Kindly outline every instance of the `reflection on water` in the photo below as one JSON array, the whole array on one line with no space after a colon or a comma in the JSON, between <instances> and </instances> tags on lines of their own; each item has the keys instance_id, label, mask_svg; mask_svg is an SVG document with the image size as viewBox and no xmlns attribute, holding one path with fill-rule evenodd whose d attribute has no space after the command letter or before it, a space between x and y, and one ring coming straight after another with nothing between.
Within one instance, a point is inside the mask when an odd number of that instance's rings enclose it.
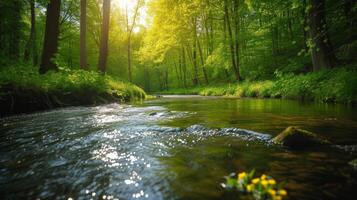
<instances>
[{"instance_id":1,"label":"reflection on water","mask_svg":"<svg viewBox=\"0 0 357 200\"><path fill-rule=\"evenodd\" d=\"M95 107L75 107L34 114L1 119L0 124L0 196L5 199L167 199L248 199L244 196L223 190L220 186L224 176L236 171L248 171L254 168L257 172L270 174L279 181L286 181L290 199L354 199L357 174L347 163L357 155L344 145L356 144L357 119L352 108L320 105L301 105L296 102L268 100L238 100L214 98L172 98L151 101L135 106L113 104ZM308 151L292 152L269 143L269 139L288 125L303 125L341 144L341 148L329 147L325 149L315 149Z\"/></svg>"}]
</instances>

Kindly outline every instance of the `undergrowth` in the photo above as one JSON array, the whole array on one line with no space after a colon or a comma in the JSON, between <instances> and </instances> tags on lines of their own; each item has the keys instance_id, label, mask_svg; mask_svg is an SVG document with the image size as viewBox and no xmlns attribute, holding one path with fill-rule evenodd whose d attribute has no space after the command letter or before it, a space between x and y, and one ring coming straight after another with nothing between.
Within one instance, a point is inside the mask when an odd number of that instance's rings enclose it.
<instances>
[{"instance_id":1,"label":"undergrowth","mask_svg":"<svg viewBox=\"0 0 357 200\"><path fill-rule=\"evenodd\" d=\"M137 86L120 80L108 75L102 75L96 72L90 71L61 69L56 72L49 72L43 75L38 74L38 69L32 66L24 66L19 64L15 66L8 66L0 68L0 100L3 113L17 113L30 109L31 111L73 105L92 105L109 102L120 101L128 101L136 99L144 99L146 96L145 92ZM25 108L27 107L34 107L32 108Z\"/></svg>"},{"instance_id":2,"label":"undergrowth","mask_svg":"<svg viewBox=\"0 0 357 200\"><path fill-rule=\"evenodd\" d=\"M193 94L205 96L222 96L245 97L270 98L277 98L296 99L308 101L343 103L357 103L357 71L340 68L341 69L323 70L322 71L299 75L293 74L277 74L275 80L257 81L247 81L237 84L214 85L183 89L173 89L168 91L160 92L160 94Z\"/></svg>"}]
</instances>

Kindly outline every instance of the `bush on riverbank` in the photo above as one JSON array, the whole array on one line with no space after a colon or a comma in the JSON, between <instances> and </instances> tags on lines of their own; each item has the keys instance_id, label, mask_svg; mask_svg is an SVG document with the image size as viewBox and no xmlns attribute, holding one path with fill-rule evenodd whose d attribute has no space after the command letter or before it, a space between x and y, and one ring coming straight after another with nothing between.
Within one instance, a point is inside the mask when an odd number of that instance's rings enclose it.
<instances>
[{"instance_id":1,"label":"bush on riverbank","mask_svg":"<svg viewBox=\"0 0 357 200\"><path fill-rule=\"evenodd\" d=\"M80 70L66 70L62 69L57 72L50 72L44 75L40 75L35 67L17 66L8 66L0 70L0 90L1 114L4 115L14 113L28 112L58 107L80 105L94 105L108 102L123 101L129 101L135 99L143 99L146 95L142 89L132 84L121 81L107 75L103 76L95 72Z\"/></svg>"},{"instance_id":2,"label":"bush on riverbank","mask_svg":"<svg viewBox=\"0 0 357 200\"><path fill-rule=\"evenodd\" d=\"M324 70L319 72L315 72L302 75L286 74L285 75L277 74L276 80L272 80L253 82L246 81L239 84L233 84L214 86L199 87L186 89L175 89L168 91L162 92L162 94L196 94L206 96L223 96L246 97L271 98L279 98L296 99L312 101L344 103L357 103L357 71L353 70L349 70L341 68L341 69Z\"/></svg>"}]
</instances>

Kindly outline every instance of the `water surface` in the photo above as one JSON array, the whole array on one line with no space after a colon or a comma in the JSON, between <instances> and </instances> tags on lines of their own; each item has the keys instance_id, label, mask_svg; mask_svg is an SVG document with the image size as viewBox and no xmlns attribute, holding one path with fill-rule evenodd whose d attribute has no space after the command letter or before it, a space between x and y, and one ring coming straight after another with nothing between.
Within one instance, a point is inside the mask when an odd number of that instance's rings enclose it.
<instances>
[{"instance_id":1,"label":"water surface","mask_svg":"<svg viewBox=\"0 0 357 200\"><path fill-rule=\"evenodd\" d=\"M74 107L39 113L0 119L0 194L3 199L135 199L250 199L233 192L225 191L220 184L225 181L223 177L232 172L255 169L258 174L265 173L271 175L278 181L285 181L290 199L355 199L356 192L357 171L346 163L357 157L355 152L357 141L357 120L356 109L339 105L311 104L304 104L294 101L278 100L206 98L197 97L175 98L171 97L153 100L131 105L113 104L95 107ZM340 146L336 146L305 151L293 151L269 144L269 139L290 125L298 125L322 135Z\"/></svg>"}]
</instances>

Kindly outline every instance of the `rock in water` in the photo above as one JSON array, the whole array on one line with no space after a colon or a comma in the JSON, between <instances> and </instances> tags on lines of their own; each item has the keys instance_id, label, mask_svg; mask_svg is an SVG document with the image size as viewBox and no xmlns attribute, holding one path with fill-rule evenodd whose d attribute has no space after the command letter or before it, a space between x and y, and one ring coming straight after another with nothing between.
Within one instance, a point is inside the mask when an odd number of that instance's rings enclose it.
<instances>
[{"instance_id":1,"label":"rock in water","mask_svg":"<svg viewBox=\"0 0 357 200\"><path fill-rule=\"evenodd\" d=\"M153 112L149 113L149 116L154 116L158 114L157 112Z\"/></svg>"},{"instance_id":2,"label":"rock in water","mask_svg":"<svg viewBox=\"0 0 357 200\"><path fill-rule=\"evenodd\" d=\"M280 144L287 147L296 148L303 148L312 147L331 144L328 140L322 138L317 135L316 134L309 131L298 128L299 127L290 126L274 138L272 140L273 143Z\"/></svg>"},{"instance_id":3,"label":"rock in water","mask_svg":"<svg viewBox=\"0 0 357 200\"><path fill-rule=\"evenodd\" d=\"M350 167L351 165L356 171L357 169L357 159L355 159L349 162Z\"/></svg>"}]
</instances>

